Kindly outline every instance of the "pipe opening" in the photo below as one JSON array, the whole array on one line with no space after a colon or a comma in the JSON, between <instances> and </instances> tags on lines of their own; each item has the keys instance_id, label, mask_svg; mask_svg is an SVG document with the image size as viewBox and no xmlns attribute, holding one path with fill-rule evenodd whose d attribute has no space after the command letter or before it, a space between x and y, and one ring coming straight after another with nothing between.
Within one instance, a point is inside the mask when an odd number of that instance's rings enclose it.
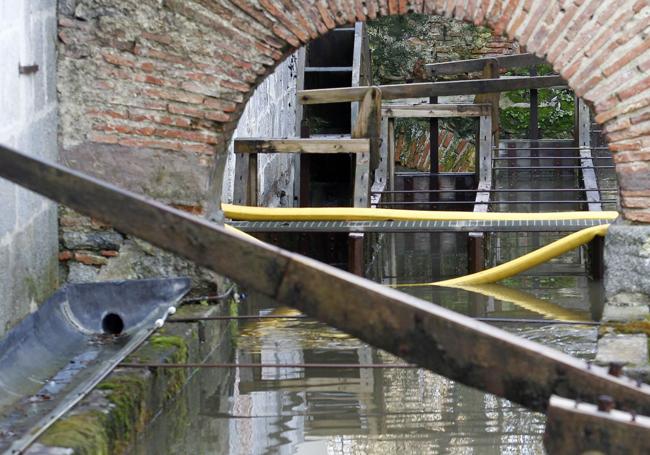
<instances>
[{"instance_id":1,"label":"pipe opening","mask_svg":"<svg viewBox=\"0 0 650 455\"><path fill-rule=\"evenodd\" d=\"M104 333L113 335L117 335L121 334L124 329L124 322L121 316L117 314L113 313L108 313L103 317L102 322L102 329Z\"/></svg>"}]
</instances>

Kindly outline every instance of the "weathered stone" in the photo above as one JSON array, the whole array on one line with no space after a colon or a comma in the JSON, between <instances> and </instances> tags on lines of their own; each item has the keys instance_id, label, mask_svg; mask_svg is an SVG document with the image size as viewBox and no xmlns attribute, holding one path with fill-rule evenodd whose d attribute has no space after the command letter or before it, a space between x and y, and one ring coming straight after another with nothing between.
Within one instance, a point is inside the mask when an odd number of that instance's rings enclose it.
<instances>
[{"instance_id":1,"label":"weathered stone","mask_svg":"<svg viewBox=\"0 0 650 455\"><path fill-rule=\"evenodd\" d=\"M98 269L94 267L75 262L69 263L69 271L67 277L67 281L71 283L82 283L95 282L97 281Z\"/></svg>"},{"instance_id":2,"label":"weathered stone","mask_svg":"<svg viewBox=\"0 0 650 455\"><path fill-rule=\"evenodd\" d=\"M132 191L150 196L164 202L180 204L201 204L204 198L211 159L198 154L188 153L181 154L146 148L129 148L117 145L84 143L61 151L61 161L68 166Z\"/></svg>"},{"instance_id":3,"label":"weathered stone","mask_svg":"<svg viewBox=\"0 0 650 455\"><path fill-rule=\"evenodd\" d=\"M605 243L605 261L607 269L605 280L606 299L608 303L604 316L610 319L620 320L626 317L639 318L647 315L650 302L650 281L648 277L650 273L650 226L634 225L624 222L616 222L610 226Z\"/></svg>"},{"instance_id":4,"label":"weathered stone","mask_svg":"<svg viewBox=\"0 0 650 455\"><path fill-rule=\"evenodd\" d=\"M602 364L608 364L611 362L622 362L632 367L637 366L644 366L648 364L648 337L644 334L608 334L599 339L598 344L598 350L596 358L596 362Z\"/></svg>"},{"instance_id":5,"label":"weathered stone","mask_svg":"<svg viewBox=\"0 0 650 455\"><path fill-rule=\"evenodd\" d=\"M67 230L62 233L63 246L68 249L73 250L118 250L124 241L123 236L115 231L77 231Z\"/></svg>"}]
</instances>

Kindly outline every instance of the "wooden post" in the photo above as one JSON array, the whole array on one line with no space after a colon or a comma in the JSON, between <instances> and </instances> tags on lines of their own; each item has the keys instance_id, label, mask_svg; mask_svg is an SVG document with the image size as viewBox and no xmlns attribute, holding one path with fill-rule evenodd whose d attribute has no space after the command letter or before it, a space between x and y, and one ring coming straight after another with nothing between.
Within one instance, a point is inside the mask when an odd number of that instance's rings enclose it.
<instances>
[{"instance_id":1,"label":"wooden post","mask_svg":"<svg viewBox=\"0 0 650 455\"><path fill-rule=\"evenodd\" d=\"M348 271L358 276L364 277L364 237L364 233L350 233L348 239Z\"/></svg>"},{"instance_id":2,"label":"wooden post","mask_svg":"<svg viewBox=\"0 0 650 455\"><path fill-rule=\"evenodd\" d=\"M256 206L258 205L258 155L254 153L249 155L248 178L248 187L247 205Z\"/></svg>"},{"instance_id":3,"label":"wooden post","mask_svg":"<svg viewBox=\"0 0 650 455\"><path fill-rule=\"evenodd\" d=\"M249 165L250 155L242 153L235 153L235 179L233 193L233 203L239 205L247 205L249 202L248 195L249 197Z\"/></svg>"},{"instance_id":4,"label":"wooden post","mask_svg":"<svg viewBox=\"0 0 650 455\"><path fill-rule=\"evenodd\" d=\"M529 134L529 138L535 141L540 138L539 129L539 93L538 89L530 89L530 111ZM530 76L533 77L537 76L537 67L530 67Z\"/></svg>"},{"instance_id":5,"label":"wooden post","mask_svg":"<svg viewBox=\"0 0 650 455\"><path fill-rule=\"evenodd\" d=\"M429 123L429 131L430 147L429 151L430 159L429 174L430 172L429 185L429 190L439 190L439 180L438 175L440 171L439 168L439 122L438 118L431 117ZM429 192L430 201L437 201L439 198L438 192ZM438 103L438 97L429 97L430 104L434 105Z\"/></svg>"},{"instance_id":6,"label":"wooden post","mask_svg":"<svg viewBox=\"0 0 650 455\"><path fill-rule=\"evenodd\" d=\"M352 132L352 138L368 138L370 141L370 153L356 153L355 170L354 199L353 207L369 207L370 197L370 191L371 171L374 171L379 161L379 141L381 117L381 93L379 89L372 87L367 90L360 105L357 119Z\"/></svg>"},{"instance_id":7,"label":"wooden post","mask_svg":"<svg viewBox=\"0 0 650 455\"><path fill-rule=\"evenodd\" d=\"M387 143L388 154L389 178L389 189L394 192L395 188L395 163L396 159L395 140L395 121L392 117L387 120L387 137L388 135Z\"/></svg>"}]
</instances>

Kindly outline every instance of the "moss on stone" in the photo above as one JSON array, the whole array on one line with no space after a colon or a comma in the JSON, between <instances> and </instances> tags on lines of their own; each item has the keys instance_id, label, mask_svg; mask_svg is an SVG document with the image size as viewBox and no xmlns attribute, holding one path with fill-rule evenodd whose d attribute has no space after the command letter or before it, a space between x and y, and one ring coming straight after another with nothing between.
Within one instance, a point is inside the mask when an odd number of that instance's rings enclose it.
<instances>
[{"instance_id":1,"label":"moss on stone","mask_svg":"<svg viewBox=\"0 0 650 455\"><path fill-rule=\"evenodd\" d=\"M53 447L60 447L73 449L74 454L85 455L107 455L111 453L109 445L109 438L104 424L106 417L99 412L95 411L73 415L57 422L40 438L39 442L45 445Z\"/></svg>"},{"instance_id":2,"label":"moss on stone","mask_svg":"<svg viewBox=\"0 0 650 455\"><path fill-rule=\"evenodd\" d=\"M165 359L167 363L186 363L189 357L189 348L186 340L179 336L154 335L150 340L150 345L155 348L168 350L174 352L169 352ZM187 370L182 368L176 368L165 371L167 378L167 385L165 393L165 398L170 399L180 391L187 379Z\"/></svg>"}]
</instances>

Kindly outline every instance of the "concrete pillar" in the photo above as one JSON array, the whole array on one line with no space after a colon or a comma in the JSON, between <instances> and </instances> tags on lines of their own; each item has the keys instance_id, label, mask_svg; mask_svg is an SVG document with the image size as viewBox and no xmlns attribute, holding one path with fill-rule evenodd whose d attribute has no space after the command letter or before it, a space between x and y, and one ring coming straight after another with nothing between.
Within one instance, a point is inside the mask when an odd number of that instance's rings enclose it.
<instances>
[{"instance_id":1,"label":"concrete pillar","mask_svg":"<svg viewBox=\"0 0 650 455\"><path fill-rule=\"evenodd\" d=\"M625 221L618 221L610 226L605 242L605 281L606 303L603 318L607 320L633 320L642 319L650 315L650 225L635 225Z\"/></svg>"}]
</instances>

